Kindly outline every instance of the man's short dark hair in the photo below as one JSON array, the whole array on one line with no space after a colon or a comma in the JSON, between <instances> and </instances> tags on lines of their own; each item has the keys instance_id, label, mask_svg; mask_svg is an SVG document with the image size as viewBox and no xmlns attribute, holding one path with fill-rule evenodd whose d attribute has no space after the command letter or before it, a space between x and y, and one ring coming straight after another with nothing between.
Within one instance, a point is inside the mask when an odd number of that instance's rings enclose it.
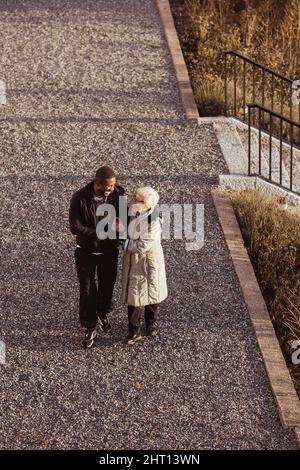
<instances>
[{"instance_id":1,"label":"man's short dark hair","mask_svg":"<svg viewBox=\"0 0 300 470\"><path fill-rule=\"evenodd\" d=\"M113 178L117 177L116 176L115 172L108 166L103 166L97 170L96 173L95 180L96 178L98 182L103 183L107 180Z\"/></svg>"}]
</instances>

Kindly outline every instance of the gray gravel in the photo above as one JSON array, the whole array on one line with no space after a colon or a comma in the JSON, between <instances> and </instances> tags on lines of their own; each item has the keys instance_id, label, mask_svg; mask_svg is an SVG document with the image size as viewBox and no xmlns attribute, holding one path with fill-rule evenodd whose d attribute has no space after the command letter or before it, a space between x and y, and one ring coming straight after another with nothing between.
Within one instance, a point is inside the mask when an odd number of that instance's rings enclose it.
<instances>
[{"instance_id":1,"label":"gray gravel","mask_svg":"<svg viewBox=\"0 0 300 470\"><path fill-rule=\"evenodd\" d=\"M0 32L1 38L0 70L8 88L8 105L0 108L1 146L1 291L1 339L6 340L7 364L1 366L0 401L1 405L0 446L6 449L102 449L285 449L297 447L292 433L281 427L255 337L210 196L217 175L227 170L212 128L187 124L180 103L174 73L154 0L39 0L1 0ZM104 163L113 165L130 194L140 184L152 184L161 194L162 202L203 202L205 206L205 246L200 252L186 252L182 241L164 241L170 296L160 309L159 339L145 341L132 349L124 349L119 342L126 333L126 308L120 304L120 285L118 281L112 335L98 339L93 351L81 351L77 312L78 290L73 257L74 241L68 230L67 210L71 193L88 181L94 170Z\"/></svg>"}]
</instances>

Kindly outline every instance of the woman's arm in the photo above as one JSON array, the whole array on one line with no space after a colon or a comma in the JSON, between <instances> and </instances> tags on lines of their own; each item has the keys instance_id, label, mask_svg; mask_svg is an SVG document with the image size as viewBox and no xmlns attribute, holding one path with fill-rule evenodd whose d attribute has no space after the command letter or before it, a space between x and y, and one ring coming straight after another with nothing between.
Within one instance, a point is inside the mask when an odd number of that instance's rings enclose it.
<instances>
[{"instance_id":1,"label":"woman's arm","mask_svg":"<svg viewBox=\"0 0 300 470\"><path fill-rule=\"evenodd\" d=\"M135 253L143 254L150 250L157 240L161 240L161 224L158 218L150 224L146 224L149 226L140 234L140 236L137 240L127 239L124 244L124 251L129 251Z\"/></svg>"}]
</instances>

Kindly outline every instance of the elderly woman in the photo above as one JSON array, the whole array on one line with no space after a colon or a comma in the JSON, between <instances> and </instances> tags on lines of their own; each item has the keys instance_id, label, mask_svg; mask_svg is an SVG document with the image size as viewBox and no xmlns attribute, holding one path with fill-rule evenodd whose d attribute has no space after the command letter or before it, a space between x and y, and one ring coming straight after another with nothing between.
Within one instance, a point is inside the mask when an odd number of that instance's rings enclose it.
<instances>
[{"instance_id":1,"label":"elderly woman","mask_svg":"<svg viewBox=\"0 0 300 470\"><path fill-rule=\"evenodd\" d=\"M135 197L135 204L129 208L129 223L128 232L129 236L124 245L122 285L123 289L123 300L128 306L128 313L129 333L124 344L131 345L142 339L140 326L142 311L144 307L145 319L146 335L152 337L157 335L157 318L158 304L162 302L167 296L167 289L164 257L161 242L161 221L157 205L159 198L159 194L152 188L148 187L144 187L137 190Z\"/></svg>"}]
</instances>

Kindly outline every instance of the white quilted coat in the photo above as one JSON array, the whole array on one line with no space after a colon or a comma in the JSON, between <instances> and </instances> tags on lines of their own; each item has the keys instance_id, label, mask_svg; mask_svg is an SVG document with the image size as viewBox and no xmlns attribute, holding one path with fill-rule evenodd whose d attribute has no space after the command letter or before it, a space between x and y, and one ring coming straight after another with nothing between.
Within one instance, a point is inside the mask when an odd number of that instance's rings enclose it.
<instances>
[{"instance_id":1,"label":"white quilted coat","mask_svg":"<svg viewBox=\"0 0 300 470\"><path fill-rule=\"evenodd\" d=\"M161 303L168 295L166 279L165 265L163 252L161 244L161 221L160 217L156 217L150 224L145 223L138 238L129 240L123 256L122 283L122 294L123 302L128 305L139 306ZM138 225L137 217L132 217L130 226L134 228L134 224ZM153 209L151 209L138 219L140 221L142 217L148 219L149 214L153 213Z\"/></svg>"}]
</instances>

